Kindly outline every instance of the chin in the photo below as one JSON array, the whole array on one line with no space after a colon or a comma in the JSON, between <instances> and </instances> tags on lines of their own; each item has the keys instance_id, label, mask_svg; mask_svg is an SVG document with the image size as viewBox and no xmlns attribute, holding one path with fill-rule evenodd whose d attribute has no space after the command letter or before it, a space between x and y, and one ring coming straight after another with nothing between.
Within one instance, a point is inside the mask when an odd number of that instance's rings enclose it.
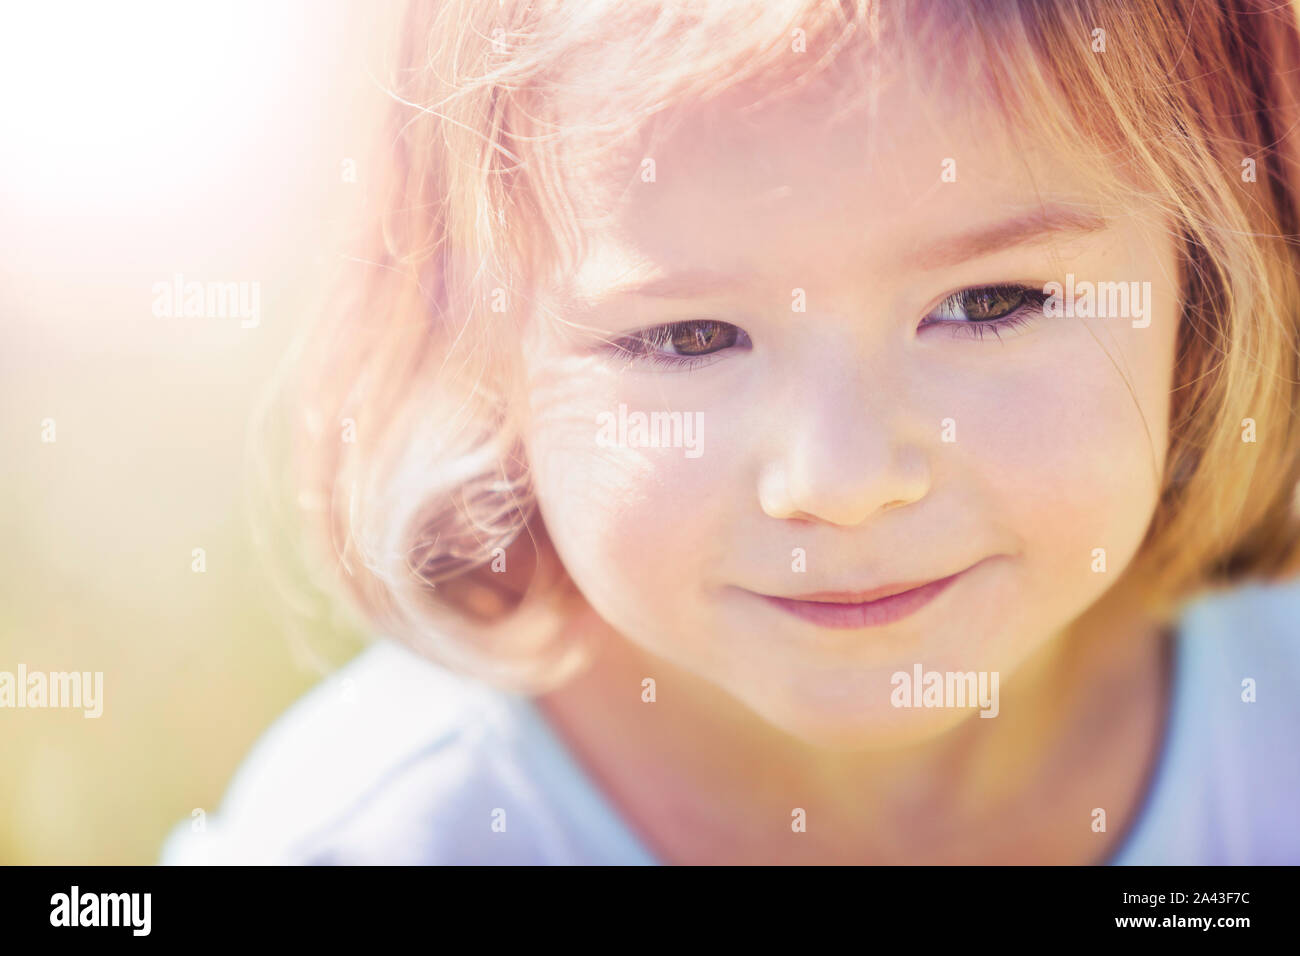
<instances>
[{"instance_id":1,"label":"chin","mask_svg":"<svg viewBox=\"0 0 1300 956\"><path fill-rule=\"evenodd\" d=\"M968 708L894 708L886 701L883 707L836 708L828 701L824 700L801 707L775 709L771 707L753 707L760 716L773 726L808 746L824 750L845 753L886 752L907 749L930 741L978 716L978 711Z\"/></svg>"}]
</instances>

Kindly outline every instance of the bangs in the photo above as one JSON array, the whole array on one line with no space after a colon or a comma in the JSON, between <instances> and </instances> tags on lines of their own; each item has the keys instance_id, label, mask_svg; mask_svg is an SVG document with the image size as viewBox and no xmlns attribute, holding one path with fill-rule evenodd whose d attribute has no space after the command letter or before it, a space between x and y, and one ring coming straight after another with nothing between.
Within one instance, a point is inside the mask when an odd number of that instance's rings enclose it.
<instances>
[{"instance_id":1,"label":"bangs","mask_svg":"<svg viewBox=\"0 0 1300 956\"><path fill-rule=\"evenodd\" d=\"M498 65L483 78L493 84L501 177L512 189L515 220L548 224L544 234L518 235L521 260L549 247L550 274L570 272L583 257L582 214L597 215L636 178L639 163L690 114L716 109L730 123L779 104L812 111L829 127L851 118L873 118L876 105L894 89L943 89L962 102L942 104L980 117L988 135L1008 139L1027 150L1050 149L1058 159L1071 162L1102 197L1121 203L1138 189L1148 201L1177 212L1177 181L1161 174L1170 167L1168 152L1205 156L1205 144L1170 135L1182 105L1172 101L1179 54L1173 41L1184 34L1150 29L1139 35L1125 3L1095 5L939 0L924 3L802 2L765 3L557 3L531 8L533 21L497 38ZM1116 50L1114 36L1127 37ZM1060 37L1076 38L1063 48Z\"/></svg>"}]
</instances>

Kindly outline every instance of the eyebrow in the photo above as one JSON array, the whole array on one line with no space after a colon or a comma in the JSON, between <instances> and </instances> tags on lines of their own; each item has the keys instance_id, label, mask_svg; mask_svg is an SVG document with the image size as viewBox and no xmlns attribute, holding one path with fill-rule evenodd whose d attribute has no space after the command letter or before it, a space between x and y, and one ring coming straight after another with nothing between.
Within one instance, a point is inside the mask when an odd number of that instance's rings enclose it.
<instances>
[{"instance_id":1,"label":"eyebrow","mask_svg":"<svg viewBox=\"0 0 1300 956\"><path fill-rule=\"evenodd\" d=\"M1101 216L1064 205L1050 205L937 241L908 254L899 267L920 271L940 269L1016 247L1045 242L1062 237L1084 235L1104 230L1109 223ZM727 272L698 267L652 277L641 281L631 280L602 291L597 300L603 302L626 296L666 299L688 299L711 295L720 295L750 288L765 277L759 272Z\"/></svg>"},{"instance_id":2,"label":"eyebrow","mask_svg":"<svg viewBox=\"0 0 1300 956\"><path fill-rule=\"evenodd\" d=\"M602 292L600 301L625 296L671 299L689 299L711 294L723 294L751 287L760 277L759 273L749 272L733 273L698 267L652 277L642 281L628 281Z\"/></svg>"},{"instance_id":3,"label":"eyebrow","mask_svg":"<svg viewBox=\"0 0 1300 956\"><path fill-rule=\"evenodd\" d=\"M1051 205L933 243L907 256L904 265L917 269L938 269L1019 246L1045 242L1064 236L1094 233L1106 229L1109 223L1103 217L1068 206Z\"/></svg>"}]
</instances>

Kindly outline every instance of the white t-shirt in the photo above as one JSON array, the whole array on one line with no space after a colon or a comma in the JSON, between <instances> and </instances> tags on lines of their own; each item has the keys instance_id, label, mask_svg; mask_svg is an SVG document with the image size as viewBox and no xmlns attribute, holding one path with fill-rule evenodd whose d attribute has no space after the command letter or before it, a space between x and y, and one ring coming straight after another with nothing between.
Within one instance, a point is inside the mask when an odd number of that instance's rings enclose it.
<instances>
[{"instance_id":1,"label":"white t-shirt","mask_svg":"<svg viewBox=\"0 0 1300 956\"><path fill-rule=\"evenodd\" d=\"M169 864L274 863L333 864L656 864L656 860L580 766L528 698L501 692L444 670L392 641L381 640L301 698L261 738L234 777L219 812L208 815L201 833L190 819L177 824L163 847L161 862ZM1171 709L1160 757L1140 812L1110 862L1116 864L1300 864L1300 586L1253 586L1195 601L1180 618ZM1254 680L1256 700L1243 701L1245 680Z\"/></svg>"}]
</instances>

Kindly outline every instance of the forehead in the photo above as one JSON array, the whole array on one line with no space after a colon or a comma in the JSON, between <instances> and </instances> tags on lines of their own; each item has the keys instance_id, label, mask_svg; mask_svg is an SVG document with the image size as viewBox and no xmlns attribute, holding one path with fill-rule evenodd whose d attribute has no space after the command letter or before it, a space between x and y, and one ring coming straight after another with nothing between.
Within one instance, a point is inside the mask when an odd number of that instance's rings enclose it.
<instances>
[{"instance_id":1,"label":"forehead","mask_svg":"<svg viewBox=\"0 0 1300 956\"><path fill-rule=\"evenodd\" d=\"M776 285L805 285L874 268L889 275L911 252L945 235L1054 204L1083 209L1097 208L1099 198L1071 161L1036 143L1033 133L937 79L929 90L898 82L881 88L869 105L838 113L824 90L750 109L754 94L734 92L705 107L681 113L672 129L648 128L604 170L588 169L577 192L586 253L567 290L583 298L624 277L695 270L771 276Z\"/></svg>"}]
</instances>

